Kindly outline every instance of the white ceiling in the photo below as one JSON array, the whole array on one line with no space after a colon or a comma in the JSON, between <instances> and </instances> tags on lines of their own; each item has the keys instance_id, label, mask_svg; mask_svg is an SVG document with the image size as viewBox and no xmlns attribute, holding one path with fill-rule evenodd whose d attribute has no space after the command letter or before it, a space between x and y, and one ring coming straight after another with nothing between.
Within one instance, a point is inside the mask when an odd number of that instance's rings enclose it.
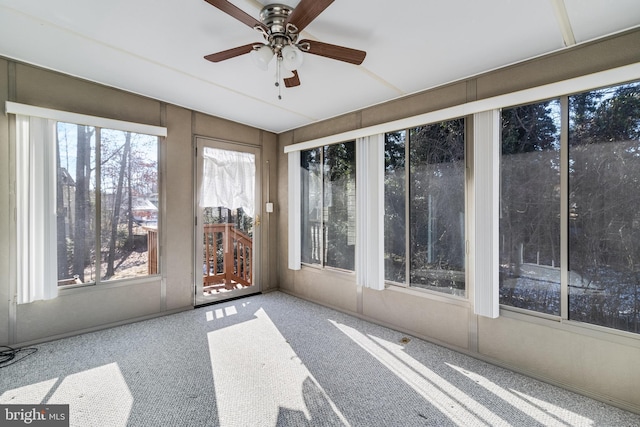
<instances>
[{"instance_id":1,"label":"white ceiling","mask_svg":"<svg viewBox=\"0 0 640 427\"><path fill-rule=\"evenodd\" d=\"M212 63L203 59L204 55L263 40L259 33L201 0L0 0L0 55L69 74L266 130L278 133L564 48L573 35L577 44L640 25L640 0L394 0L336 0L303 31L302 37L367 51L366 60L359 66L308 54L299 70L301 86L283 90L283 100L278 100L274 84L275 70L260 71L246 54L220 63ZM257 18L262 5L273 2L266 0L231 0L233 4ZM300 0L278 0L292 7Z\"/></svg>"}]
</instances>

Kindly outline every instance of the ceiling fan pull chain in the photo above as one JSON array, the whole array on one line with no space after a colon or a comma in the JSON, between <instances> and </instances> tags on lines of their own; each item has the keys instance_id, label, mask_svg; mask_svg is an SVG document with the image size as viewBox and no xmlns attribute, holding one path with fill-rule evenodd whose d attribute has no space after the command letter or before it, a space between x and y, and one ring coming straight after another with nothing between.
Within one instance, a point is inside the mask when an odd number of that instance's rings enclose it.
<instances>
[{"instance_id":1,"label":"ceiling fan pull chain","mask_svg":"<svg viewBox=\"0 0 640 427\"><path fill-rule=\"evenodd\" d=\"M281 63L282 59L279 55L277 58L276 71L276 80L275 85L278 89L278 99L280 100L282 99L281 92L281 87L280 83L281 77Z\"/></svg>"}]
</instances>

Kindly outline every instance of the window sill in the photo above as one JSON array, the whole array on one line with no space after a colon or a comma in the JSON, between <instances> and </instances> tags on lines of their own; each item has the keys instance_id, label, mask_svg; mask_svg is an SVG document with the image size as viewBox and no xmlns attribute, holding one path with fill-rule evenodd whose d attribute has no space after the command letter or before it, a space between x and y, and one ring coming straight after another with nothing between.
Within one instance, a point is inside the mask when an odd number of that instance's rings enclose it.
<instances>
[{"instance_id":1,"label":"window sill","mask_svg":"<svg viewBox=\"0 0 640 427\"><path fill-rule=\"evenodd\" d=\"M355 272L350 270L341 269L332 267L322 266L317 264L313 264L301 263L301 267L305 269L315 270L316 271L326 273L333 273L343 275L348 275L355 276Z\"/></svg>"},{"instance_id":2,"label":"window sill","mask_svg":"<svg viewBox=\"0 0 640 427\"><path fill-rule=\"evenodd\" d=\"M161 275L146 276L138 278L122 279L104 282L97 284L96 283L75 285L59 289L59 297L67 295L72 295L77 293L95 291L131 286L141 285L148 283L158 282L162 279Z\"/></svg>"},{"instance_id":3,"label":"window sill","mask_svg":"<svg viewBox=\"0 0 640 427\"><path fill-rule=\"evenodd\" d=\"M455 305L467 308L471 308L471 304L467 298L439 292L413 287L403 286L395 284L385 283L385 291L389 291L407 294L409 295Z\"/></svg>"},{"instance_id":4,"label":"window sill","mask_svg":"<svg viewBox=\"0 0 640 427\"><path fill-rule=\"evenodd\" d=\"M577 334L596 339L633 347L640 348L640 334L633 333L597 325L594 325L582 322L561 319L560 317L532 311L515 309L512 307L500 305L500 317L506 318L539 325L572 333Z\"/></svg>"}]
</instances>

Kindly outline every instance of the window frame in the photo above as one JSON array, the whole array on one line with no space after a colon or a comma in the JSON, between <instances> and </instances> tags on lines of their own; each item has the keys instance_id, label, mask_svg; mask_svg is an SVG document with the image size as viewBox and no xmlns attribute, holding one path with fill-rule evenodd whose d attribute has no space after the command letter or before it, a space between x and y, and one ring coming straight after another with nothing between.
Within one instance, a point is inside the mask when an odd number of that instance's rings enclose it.
<instances>
[{"instance_id":1,"label":"window frame","mask_svg":"<svg viewBox=\"0 0 640 427\"><path fill-rule=\"evenodd\" d=\"M509 109L536 105L548 102L556 102L559 109L559 127L557 131L559 147L558 154L558 161L560 166L558 183L560 187L560 197L558 209L559 215L559 259L560 259L558 267L560 271L559 278L560 282L559 309L559 314L553 314L500 303L500 308L518 312L528 313L530 312L545 318L552 319L560 319L563 315L563 288L562 284L565 282L562 277L564 269L565 261L564 241L563 236L565 236L563 216L563 210L567 203L568 197L565 190L567 187L565 179L567 148L565 142L565 124L564 103L568 96L560 96L528 103L502 107L499 112L500 120L500 138L499 145L500 159L498 164L499 174L499 193L500 203L502 203L502 156L502 130L503 126L502 115L504 109ZM502 218L502 205L499 209L500 220ZM497 286L500 290L500 281ZM499 256L498 262L501 261Z\"/></svg>"},{"instance_id":2,"label":"window frame","mask_svg":"<svg viewBox=\"0 0 640 427\"><path fill-rule=\"evenodd\" d=\"M393 286L441 296L467 300L469 296L468 272L469 262L466 246L469 231L468 222L469 213L468 192L469 188L468 181L469 143L470 139L468 134L469 124L469 116L459 116L445 120L433 122L387 132L383 136L386 142L387 133L404 133L404 171L403 175L404 195L404 221L405 229L404 238L405 260L404 282L398 282L387 279L385 274L384 283L389 286ZM411 158L411 144L415 142L412 137L412 130L455 120L462 120L463 136L463 157L464 171L462 179L463 185L464 234L463 239L465 245L461 248L464 256L464 271L462 271L464 278L464 286L463 295L430 289L414 285L411 283L412 259L413 255L411 251L412 242L410 233L412 213L412 203L415 198L411 191L411 171L412 167ZM382 191L386 195L384 185Z\"/></svg>"},{"instance_id":3,"label":"window frame","mask_svg":"<svg viewBox=\"0 0 640 427\"><path fill-rule=\"evenodd\" d=\"M353 144L353 163L356 172L353 175L354 195L358 195L357 174L359 169L358 160L358 147L355 140L347 140L338 143L315 147L304 150L300 150L299 166L302 174L302 165L301 161L305 151L320 150L319 162L321 173L321 193L320 197L321 203L320 225L321 237L319 244L320 258L320 263L312 263L303 261L304 255L304 248L302 244L303 235L302 231L302 227L305 222L302 212L303 203L302 196L302 191L304 187L302 184L303 179L300 179L300 188L297 190L300 195L300 202L297 208L300 212L300 264L304 266L324 270L330 270L350 274L355 274L357 270L356 254L357 248L357 237L353 237L354 255L354 262L353 269L347 269L334 266L328 265L324 255L326 242L327 230L324 219L326 206L325 207L326 187L326 178L325 161L326 149L330 146L342 144ZM356 221L358 217L357 203L354 198L354 202L353 207L355 210L353 214Z\"/></svg>"},{"instance_id":4,"label":"window frame","mask_svg":"<svg viewBox=\"0 0 640 427\"><path fill-rule=\"evenodd\" d=\"M560 313L556 315L508 305L500 304L500 313L512 317L535 321L535 319L555 321L570 328L574 328L578 331L584 331L589 335L601 333L620 337L631 338L640 342L640 333L633 332L570 318L569 296L570 268L569 262L570 254L569 230L570 202L570 149L569 145L570 119L570 109L569 100L571 96L604 89L608 89L627 84L640 83L640 73L636 78L604 83L586 89L560 95L543 100L534 100L531 104L555 99L559 100L560 110L560 225ZM502 107L511 108L522 104Z\"/></svg>"},{"instance_id":5,"label":"window frame","mask_svg":"<svg viewBox=\"0 0 640 427\"><path fill-rule=\"evenodd\" d=\"M566 240L566 244L564 248L566 251L566 268L562 268L566 275L563 285L563 307L562 320L572 324L577 324L586 327L601 329L608 331L616 331L622 334L628 334L640 338L640 329L636 332L619 329L613 326L604 325L585 320L575 320L571 318L571 291L570 284L572 279L571 272L576 270L571 270L571 250L572 246L571 237L571 214L570 210L572 201L571 196L572 191L570 170L574 159L571 154L571 128L570 124L571 116L571 108L570 97L598 91L619 90L620 86L633 85L640 89L640 76L634 80L598 86L587 90L569 94L564 96L566 105L563 116L567 122L564 128L565 137L566 141L564 146L566 153L565 172L567 184L566 185L566 199L564 205L566 212L563 223L566 229L563 235ZM636 146L640 145L640 138L637 140L633 139L627 141L634 141ZM614 140L610 142L613 144L619 144L625 141ZM636 287L640 290L640 283L636 283ZM612 185L608 181L604 187ZM597 142L596 147L602 143ZM635 176L640 177L640 173ZM600 256L603 252L598 253ZM611 208L607 205L607 209Z\"/></svg>"},{"instance_id":6,"label":"window frame","mask_svg":"<svg viewBox=\"0 0 640 427\"><path fill-rule=\"evenodd\" d=\"M58 133L58 123L64 123L72 125L80 125L93 127L98 134L100 129L104 129L148 135L157 138L156 151L157 165L158 209L159 213L157 225L159 236L164 234L162 230L163 226L162 201L164 197L163 170L161 159L162 146L167 135L167 127L151 125L106 118L34 106L10 101L5 101L5 113L17 116L40 118L55 122L53 132ZM96 280L80 284L64 285L56 287L59 292L54 297L59 295L73 293L93 288L98 285L102 288L118 287L153 281L157 281L162 274L162 237L159 237L157 245L157 270L155 274L148 274L130 278L102 279L96 274ZM101 179L98 175L99 167L96 167L96 192L95 211L92 220L96 221L96 236L100 231L103 222L98 220L101 214L100 209L100 197L99 192ZM99 162L100 144L97 137L94 149L98 156L95 162ZM99 241L95 241L96 249L99 249ZM53 141L57 141L57 135L52 135ZM12 262L18 262L15 257Z\"/></svg>"},{"instance_id":7,"label":"window frame","mask_svg":"<svg viewBox=\"0 0 640 427\"><path fill-rule=\"evenodd\" d=\"M102 160L103 132L109 133L115 131L156 138L156 145L157 173L158 179L156 183L158 190L158 215L156 223L156 264L155 273L123 278L102 278L105 274L102 268L102 261L101 257L95 261L95 280L77 284L59 285L59 291L94 286L104 287L108 285L121 283L142 282L154 279L161 275L160 241L158 237L162 234L161 225L163 216L160 208L163 196L160 183L161 167L160 162L161 140L159 136L127 130L101 127L93 125L79 125L93 128L95 135L95 144L93 148L95 159L95 193L93 215L88 219L93 221L95 225L94 236L95 241L93 248L96 254L100 253L104 246L104 231L108 228L103 217L103 199L105 195L103 191L104 177L102 168L103 164ZM58 125L78 126L78 123L56 121L56 131L59 132Z\"/></svg>"},{"instance_id":8,"label":"window frame","mask_svg":"<svg viewBox=\"0 0 640 427\"><path fill-rule=\"evenodd\" d=\"M481 153L479 138L483 137L477 126L482 115L499 117L499 109L557 98L566 105L569 95L609 86L632 82L640 79L640 62L626 65L526 89L468 102L405 118L373 125L310 140L304 140L284 147L284 153L289 155L291 165L291 155L302 150L356 138L365 138L429 123L473 115L473 138L468 139L467 168L471 168L467 189L469 199L466 219L469 227L466 251L479 253L477 244L479 232L494 240L491 248L498 252L498 232L497 223L493 232L479 231L477 218L479 211L478 182L482 181L493 185L485 194L499 202L498 166L478 171L477 166ZM640 342L639 334L568 320L568 304L566 291L562 291L561 304L561 316L555 316L498 304L497 314L546 325L549 320L565 328L604 338L610 337L617 343L631 337L633 343ZM480 286L497 300L499 284L498 277L499 257L495 256L491 266L496 272L485 271L489 281L484 280L474 257L468 256L467 280L468 286L467 296L476 314L488 315L477 309ZM489 125L484 133L494 142L483 147L494 151L494 161L499 165L499 119L492 129ZM451 298L444 294L433 295L427 292L411 292L411 294L442 301ZM568 215L568 193L564 189L560 215ZM568 188L568 177L561 173L561 188ZM561 221L561 239L567 239L566 224ZM566 150L561 150L561 162L565 165L568 161ZM567 264L567 253L562 253L561 265ZM561 133L562 146L566 145L567 134ZM562 282L566 285L568 272L563 270ZM296 256L290 244L289 251L290 260ZM388 289L404 290L409 288L396 286ZM497 207L493 219L497 222L499 213ZM289 179L296 178L289 168ZM561 120L569 120L563 113ZM561 242L561 247L566 247L566 242ZM496 313L494 306L490 312ZM569 111L562 105L563 111ZM498 317L492 314L487 317Z\"/></svg>"}]
</instances>

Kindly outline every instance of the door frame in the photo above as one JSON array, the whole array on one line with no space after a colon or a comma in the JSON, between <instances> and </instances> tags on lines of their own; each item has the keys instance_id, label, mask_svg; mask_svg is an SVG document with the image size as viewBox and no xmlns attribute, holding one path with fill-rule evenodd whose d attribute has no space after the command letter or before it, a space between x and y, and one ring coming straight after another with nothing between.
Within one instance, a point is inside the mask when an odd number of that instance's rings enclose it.
<instances>
[{"instance_id":1,"label":"door frame","mask_svg":"<svg viewBox=\"0 0 640 427\"><path fill-rule=\"evenodd\" d=\"M194 136L195 153L194 184L194 258L193 272L194 276L193 291L193 306L200 306L245 296L261 292L261 244L262 224L255 225L256 218L264 218L261 199L262 187L261 178L262 174L261 165L262 146L235 142L200 136ZM203 160L204 147L254 154L255 158L255 189L254 222L252 244L252 286L207 296L203 295L202 249L203 229L202 211L200 207L200 197L202 180Z\"/></svg>"}]
</instances>

